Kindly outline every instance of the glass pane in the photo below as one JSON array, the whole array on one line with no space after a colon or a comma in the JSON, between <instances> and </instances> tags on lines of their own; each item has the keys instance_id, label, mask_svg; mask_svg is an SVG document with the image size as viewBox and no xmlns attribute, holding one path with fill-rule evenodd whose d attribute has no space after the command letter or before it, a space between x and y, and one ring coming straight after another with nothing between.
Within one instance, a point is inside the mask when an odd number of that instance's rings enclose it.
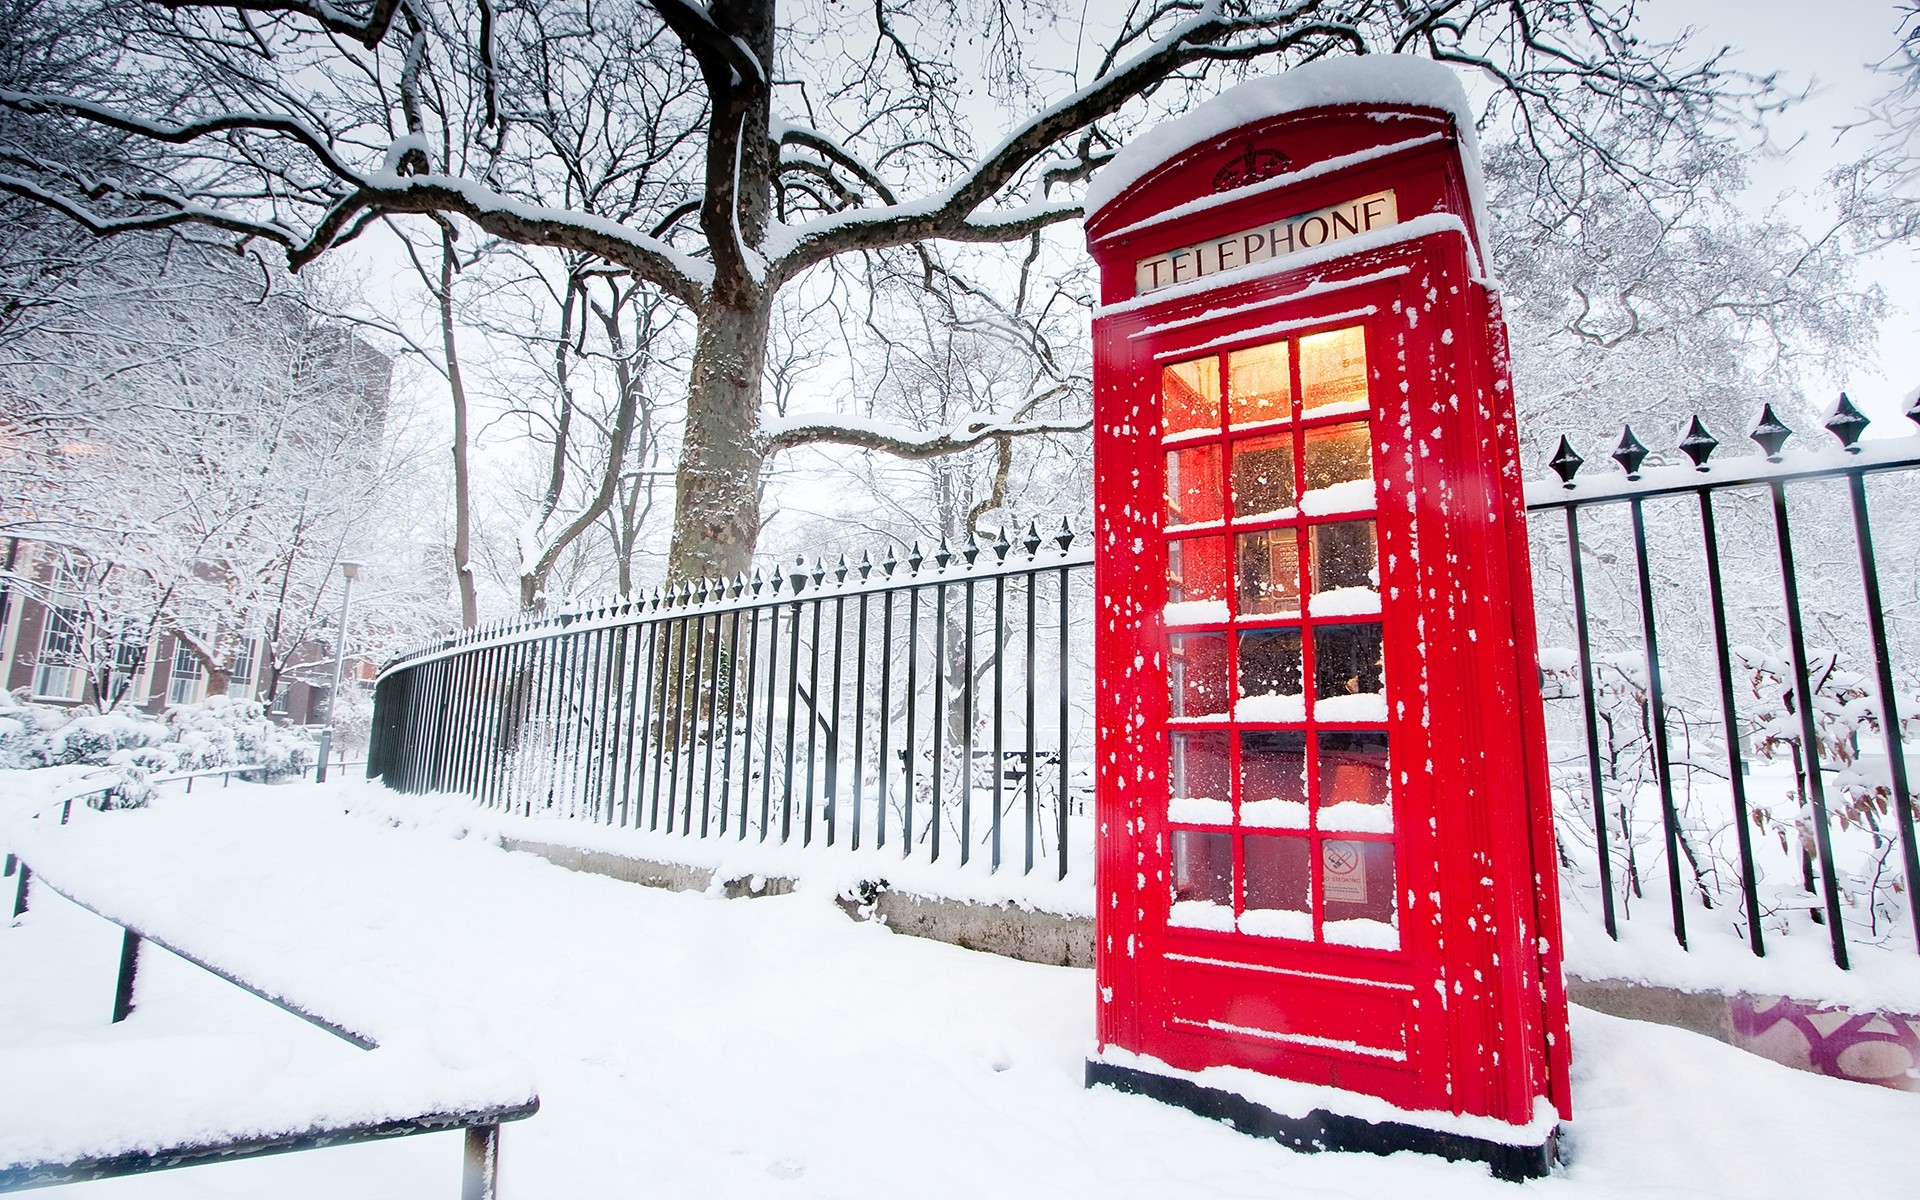
<instances>
[{"instance_id":1,"label":"glass pane","mask_svg":"<svg viewBox=\"0 0 1920 1200\"><path fill-rule=\"evenodd\" d=\"M1314 654L1315 716L1327 720L1385 720L1382 627L1376 623L1317 626L1314 630Z\"/></svg>"},{"instance_id":2,"label":"glass pane","mask_svg":"<svg viewBox=\"0 0 1920 1200\"><path fill-rule=\"evenodd\" d=\"M1293 527L1237 535L1236 539L1238 558L1238 590L1239 612L1244 615L1296 615L1299 610L1299 571L1297 534Z\"/></svg>"},{"instance_id":3,"label":"glass pane","mask_svg":"<svg viewBox=\"0 0 1920 1200\"><path fill-rule=\"evenodd\" d=\"M1289 419L1292 414L1289 346L1285 341L1234 352L1229 355L1229 423L1234 425Z\"/></svg>"},{"instance_id":4,"label":"glass pane","mask_svg":"<svg viewBox=\"0 0 1920 1200\"><path fill-rule=\"evenodd\" d=\"M1363 423L1308 430L1304 433L1305 487L1310 492L1339 488L1337 492L1317 497L1304 507L1311 514L1363 510L1373 505L1371 447L1369 427Z\"/></svg>"},{"instance_id":5,"label":"glass pane","mask_svg":"<svg viewBox=\"0 0 1920 1200\"><path fill-rule=\"evenodd\" d=\"M1317 824L1322 830L1392 833L1391 795L1387 733L1383 731L1322 731L1317 734L1319 801Z\"/></svg>"},{"instance_id":6,"label":"glass pane","mask_svg":"<svg viewBox=\"0 0 1920 1200\"><path fill-rule=\"evenodd\" d=\"M1171 434L1202 428L1218 428L1220 414L1220 392L1219 363L1217 355L1195 361L1167 366L1162 371L1162 401L1165 432Z\"/></svg>"},{"instance_id":7,"label":"glass pane","mask_svg":"<svg viewBox=\"0 0 1920 1200\"><path fill-rule=\"evenodd\" d=\"M1303 412L1309 416L1321 411L1348 409L1363 410L1367 405L1367 362L1363 327L1354 327L1306 336L1299 339Z\"/></svg>"},{"instance_id":8,"label":"glass pane","mask_svg":"<svg viewBox=\"0 0 1920 1200\"><path fill-rule=\"evenodd\" d=\"M1393 846L1390 842L1328 840L1322 843L1321 872L1323 935L1327 942L1394 950L1399 946L1395 901L1395 874Z\"/></svg>"},{"instance_id":9,"label":"glass pane","mask_svg":"<svg viewBox=\"0 0 1920 1200\"><path fill-rule=\"evenodd\" d=\"M1172 834L1173 877L1172 881L1173 923L1208 928L1230 929L1232 925L1233 852L1231 834L1179 830Z\"/></svg>"},{"instance_id":10,"label":"glass pane","mask_svg":"<svg viewBox=\"0 0 1920 1200\"><path fill-rule=\"evenodd\" d=\"M1310 843L1305 837L1255 836L1245 837L1246 904L1240 920L1240 930L1251 934L1311 940L1314 932L1310 900Z\"/></svg>"},{"instance_id":11,"label":"glass pane","mask_svg":"<svg viewBox=\"0 0 1920 1200\"><path fill-rule=\"evenodd\" d=\"M1171 734L1169 820L1176 822L1203 824L1230 824L1232 819L1230 796L1230 757L1229 734L1224 731L1176 732Z\"/></svg>"},{"instance_id":12,"label":"glass pane","mask_svg":"<svg viewBox=\"0 0 1920 1200\"><path fill-rule=\"evenodd\" d=\"M1308 531L1310 584L1314 614L1323 616L1375 613L1380 611L1375 522L1368 520L1313 525Z\"/></svg>"},{"instance_id":13,"label":"glass pane","mask_svg":"<svg viewBox=\"0 0 1920 1200\"><path fill-rule=\"evenodd\" d=\"M1168 452L1166 491L1168 525L1191 524L1222 520L1224 514L1221 446L1206 445Z\"/></svg>"},{"instance_id":14,"label":"glass pane","mask_svg":"<svg viewBox=\"0 0 1920 1200\"><path fill-rule=\"evenodd\" d=\"M1302 634L1296 629L1246 631L1239 636L1240 700L1234 712L1242 720L1273 721L1295 721L1304 719Z\"/></svg>"},{"instance_id":15,"label":"glass pane","mask_svg":"<svg viewBox=\"0 0 1920 1200\"><path fill-rule=\"evenodd\" d=\"M1222 536L1170 540L1168 544L1168 602L1165 612L1166 623L1171 626L1225 621L1228 617L1227 597L1229 578L1226 537Z\"/></svg>"},{"instance_id":16,"label":"glass pane","mask_svg":"<svg viewBox=\"0 0 1920 1200\"><path fill-rule=\"evenodd\" d=\"M1175 635L1170 638L1170 684L1171 716L1178 718L1224 714L1228 709L1228 662L1227 639L1225 633Z\"/></svg>"},{"instance_id":17,"label":"glass pane","mask_svg":"<svg viewBox=\"0 0 1920 1200\"><path fill-rule=\"evenodd\" d=\"M1283 434L1275 437L1243 439L1234 443L1233 484L1236 521L1291 514L1295 504L1292 435Z\"/></svg>"},{"instance_id":18,"label":"glass pane","mask_svg":"<svg viewBox=\"0 0 1920 1200\"><path fill-rule=\"evenodd\" d=\"M1249 731L1241 734L1241 825L1255 827L1305 828L1308 824L1306 734L1294 731Z\"/></svg>"}]
</instances>

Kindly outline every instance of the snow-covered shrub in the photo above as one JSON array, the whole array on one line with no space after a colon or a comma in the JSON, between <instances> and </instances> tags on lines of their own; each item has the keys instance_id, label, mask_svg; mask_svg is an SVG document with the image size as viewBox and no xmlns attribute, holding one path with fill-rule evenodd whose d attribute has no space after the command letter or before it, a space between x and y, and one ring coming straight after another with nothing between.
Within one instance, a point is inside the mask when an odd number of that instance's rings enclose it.
<instances>
[{"instance_id":1,"label":"snow-covered shrub","mask_svg":"<svg viewBox=\"0 0 1920 1200\"><path fill-rule=\"evenodd\" d=\"M299 731L273 725L261 703L217 696L197 704L176 706L157 719L132 710L79 714L64 708L20 702L0 693L0 768L23 769L69 765L120 766L143 786L146 775L258 764L268 780L297 775L314 765L317 747Z\"/></svg>"},{"instance_id":2,"label":"snow-covered shrub","mask_svg":"<svg viewBox=\"0 0 1920 1200\"><path fill-rule=\"evenodd\" d=\"M264 705L257 701L236 699L222 694L196 704L174 706L164 716L172 738L160 749L173 752L173 770L201 770L243 764L260 764L268 780L299 774L314 764L317 747L300 732L273 724L266 716Z\"/></svg>"}]
</instances>

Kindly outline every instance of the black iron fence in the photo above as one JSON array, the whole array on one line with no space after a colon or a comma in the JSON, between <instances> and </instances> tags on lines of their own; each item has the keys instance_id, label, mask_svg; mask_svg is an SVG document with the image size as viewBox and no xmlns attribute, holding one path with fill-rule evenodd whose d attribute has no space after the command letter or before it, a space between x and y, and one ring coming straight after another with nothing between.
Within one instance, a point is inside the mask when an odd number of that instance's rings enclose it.
<instances>
[{"instance_id":1,"label":"black iron fence","mask_svg":"<svg viewBox=\"0 0 1920 1200\"><path fill-rule=\"evenodd\" d=\"M1089 770L1090 553L1065 524L1051 537L1031 525L1023 537L922 553L921 546L830 568L818 561L726 581L704 581L614 603L569 605L551 616L480 627L395 660L378 680L369 772L404 792L453 791L515 813L556 816L693 837L897 848L902 855L1052 870L1060 878L1088 871Z\"/></svg>"},{"instance_id":2,"label":"black iron fence","mask_svg":"<svg viewBox=\"0 0 1920 1200\"><path fill-rule=\"evenodd\" d=\"M1687 945L1690 929L1737 930L1759 955L1776 936L1822 936L1845 967L1851 943L1920 937L1920 866L1902 733L1920 737L1920 524L1914 518L1920 436L1860 441L1866 421L1845 404L1827 424L1835 443L1796 450L1770 408L1751 435L1764 454L1714 461L1715 441L1697 418L1666 453L1650 452L1628 429L1612 455L1619 469L1587 473L1565 438L1551 464L1562 478L1529 485L1534 568L1563 868L1572 908L1591 907L1613 937L1637 914ZM1031 526L1023 538L827 567L818 563L475 629L391 663L378 684L369 771L401 791L453 790L500 809L710 838L897 848L901 855L1090 878L1091 554L1064 526L1050 539Z\"/></svg>"},{"instance_id":3,"label":"black iron fence","mask_svg":"<svg viewBox=\"0 0 1920 1200\"><path fill-rule=\"evenodd\" d=\"M1793 432L1767 407L1750 436L1764 454L1715 462L1716 440L1697 417L1656 462L1629 427L1610 454L1620 468L1594 478L1565 437L1551 463L1561 480L1530 484L1528 496L1563 859L1574 901L1593 900L1610 936L1642 904L1686 947L1690 922L1737 926L1756 955L1766 954L1769 936L1825 935L1835 963L1848 966L1850 942L1920 939L1920 867L1903 737L1920 734L1914 679L1920 658L1914 471L1920 468L1920 437L1861 441L1868 422L1844 397L1825 427L1836 441L1792 451Z\"/></svg>"}]
</instances>

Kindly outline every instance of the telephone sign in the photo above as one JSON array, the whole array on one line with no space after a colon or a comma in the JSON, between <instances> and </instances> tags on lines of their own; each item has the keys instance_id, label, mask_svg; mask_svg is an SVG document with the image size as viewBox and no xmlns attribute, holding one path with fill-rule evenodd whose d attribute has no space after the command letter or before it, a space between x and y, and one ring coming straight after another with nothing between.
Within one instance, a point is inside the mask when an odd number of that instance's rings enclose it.
<instances>
[{"instance_id":1,"label":"telephone sign","mask_svg":"<svg viewBox=\"0 0 1920 1200\"><path fill-rule=\"evenodd\" d=\"M1090 199L1086 234L1102 274L1095 326L1095 427L1099 1049L1088 1080L1159 1096L1308 1147L1431 1151L1486 1161L1505 1176L1544 1172L1557 1123L1570 1114L1556 882L1517 442L1498 302L1485 277L1470 116L1449 70L1427 61L1388 56L1301 68L1243 87L1134 143L1110 166L1120 181Z\"/></svg>"}]
</instances>

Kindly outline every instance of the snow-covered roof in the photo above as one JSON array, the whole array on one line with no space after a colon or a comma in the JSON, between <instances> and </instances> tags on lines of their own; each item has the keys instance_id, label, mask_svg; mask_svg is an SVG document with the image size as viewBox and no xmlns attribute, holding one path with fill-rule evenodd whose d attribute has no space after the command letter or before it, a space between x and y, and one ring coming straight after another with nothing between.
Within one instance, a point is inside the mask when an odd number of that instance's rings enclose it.
<instances>
[{"instance_id":1,"label":"snow-covered roof","mask_svg":"<svg viewBox=\"0 0 1920 1200\"><path fill-rule=\"evenodd\" d=\"M1411 55L1368 55L1318 61L1235 86L1180 117L1155 126L1127 143L1091 180L1086 191L1084 209L1090 218L1153 170L1191 148L1249 124L1304 109L1341 104L1407 104L1443 110L1453 115L1461 138L1476 228L1483 233L1487 229L1473 109L1454 71L1442 63Z\"/></svg>"}]
</instances>

